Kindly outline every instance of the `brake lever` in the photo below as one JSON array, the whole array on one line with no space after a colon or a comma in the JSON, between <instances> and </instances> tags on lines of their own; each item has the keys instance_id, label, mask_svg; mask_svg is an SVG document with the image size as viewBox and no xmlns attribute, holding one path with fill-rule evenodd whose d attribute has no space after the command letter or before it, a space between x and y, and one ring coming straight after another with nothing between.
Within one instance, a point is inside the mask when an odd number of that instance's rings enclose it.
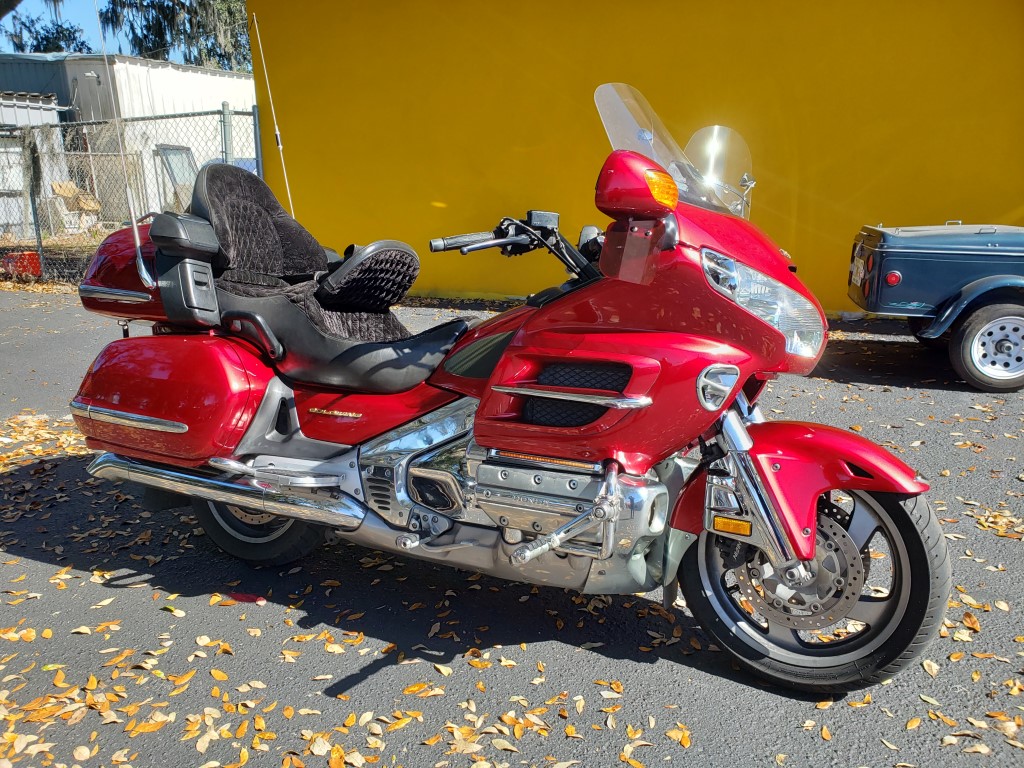
<instances>
[{"instance_id":1,"label":"brake lever","mask_svg":"<svg viewBox=\"0 0 1024 768\"><path fill-rule=\"evenodd\" d=\"M530 237L526 235L518 235L510 237L494 239L477 243L460 248L460 254L466 255L472 252L497 247L503 248L510 245L527 245L532 242Z\"/></svg>"}]
</instances>

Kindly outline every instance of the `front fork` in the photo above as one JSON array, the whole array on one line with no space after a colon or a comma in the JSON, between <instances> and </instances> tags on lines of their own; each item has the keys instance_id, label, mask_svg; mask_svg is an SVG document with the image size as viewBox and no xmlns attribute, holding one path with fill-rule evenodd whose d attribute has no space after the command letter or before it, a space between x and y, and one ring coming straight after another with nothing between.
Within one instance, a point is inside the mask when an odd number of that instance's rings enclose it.
<instances>
[{"instance_id":1,"label":"front fork","mask_svg":"<svg viewBox=\"0 0 1024 768\"><path fill-rule=\"evenodd\" d=\"M806 585L815 578L814 561L804 561L799 558L785 529L778 506L761 479L750 453L753 442L745 427L749 423L758 423L765 420L758 406L750 404L741 392L735 404L726 411L721 418L717 445L722 456L712 464L707 473L704 528L721 536L748 543L763 551L769 562L788 586ZM804 531L806 537L812 532Z\"/></svg>"}]
</instances>

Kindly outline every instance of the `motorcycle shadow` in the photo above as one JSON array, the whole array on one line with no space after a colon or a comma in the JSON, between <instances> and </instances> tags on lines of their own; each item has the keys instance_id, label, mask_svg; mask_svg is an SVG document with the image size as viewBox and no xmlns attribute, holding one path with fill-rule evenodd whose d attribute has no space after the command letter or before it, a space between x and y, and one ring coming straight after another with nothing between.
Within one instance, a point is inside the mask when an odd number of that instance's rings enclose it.
<instances>
[{"instance_id":1,"label":"motorcycle shadow","mask_svg":"<svg viewBox=\"0 0 1024 768\"><path fill-rule=\"evenodd\" d=\"M678 606L667 612L660 607L660 592L644 596L601 596L511 582L373 551L345 542L318 551L302 562L282 567L252 567L221 552L201 531L190 507L151 513L141 507L141 489L88 477L89 456L48 460L0 475L0 550L7 556L35 560L58 569L71 566L88 580L90 572L104 571L103 590L121 590L146 585L137 595L162 590L176 595L198 635L223 622L226 613L204 598L216 594L237 599L241 603L262 600L285 609L286 625L311 634L330 632L340 643L361 637L383 644L388 652L336 657L343 675L321 691L330 697L345 693L399 661L419 658L430 664L449 664L488 656L494 666L528 645L563 664L592 666L594 678L624 674L627 670L591 657L653 665L663 659L682 666L677 674L686 677L686 667L752 687L764 685L734 666L725 652L719 652L690 616ZM278 633L282 616L268 613L262 602L249 615ZM157 617L146 631L163 632L166 613L145 611ZM235 623L236 647L248 641ZM75 590L49 596L53 601ZM267 653L264 644L254 652Z\"/></svg>"}]
</instances>

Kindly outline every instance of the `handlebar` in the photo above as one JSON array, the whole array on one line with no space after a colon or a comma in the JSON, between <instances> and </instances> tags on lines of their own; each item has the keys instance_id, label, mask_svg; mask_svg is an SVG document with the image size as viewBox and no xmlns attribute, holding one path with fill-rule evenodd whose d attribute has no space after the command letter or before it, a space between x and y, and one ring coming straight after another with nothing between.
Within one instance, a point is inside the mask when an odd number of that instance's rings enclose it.
<instances>
[{"instance_id":1,"label":"handlebar","mask_svg":"<svg viewBox=\"0 0 1024 768\"><path fill-rule=\"evenodd\" d=\"M494 231L484 232L472 233L432 239L429 244L429 248L431 252L435 252L456 250L479 243L493 240L496 236Z\"/></svg>"}]
</instances>

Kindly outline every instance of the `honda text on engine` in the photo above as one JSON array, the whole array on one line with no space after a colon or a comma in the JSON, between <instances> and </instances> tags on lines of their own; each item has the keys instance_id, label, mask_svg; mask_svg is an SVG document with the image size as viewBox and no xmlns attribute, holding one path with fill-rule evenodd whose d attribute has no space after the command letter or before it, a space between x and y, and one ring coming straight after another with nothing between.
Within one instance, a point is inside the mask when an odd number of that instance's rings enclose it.
<instances>
[{"instance_id":1,"label":"honda text on engine","mask_svg":"<svg viewBox=\"0 0 1024 768\"><path fill-rule=\"evenodd\" d=\"M929 487L908 465L862 437L825 425L765 420L756 401L779 373L807 374L821 357L827 330L821 307L797 277L787 255L747 221L752 187L748 149L739 135L720 125L700 130L682 151L640 93L625 84L606 84L594 96L613 150L598 174L595 206L613 220L605 232L587 226L576 247L564 237L556 213L531 210L523 220L505 218L491 231L432 240L431 251L499 249L510 257L543 248L565 265L571 278L486 322L453 321L412 336L389 309L406 295L418 272L418 257L407 244L384 240L338 254L326 250L284 210L259 177L230 165L209 165L199 172L188 214L156 214L137 243L128 229L103 241L79 290L86 308L127 321L149 321L153 334L122 339L107 346L91 366L72 405L77 424L100 455L89 468L97 477L131 481L190 500L205 531L223 550L254 564L280 564L308 556L330 537L512 580L605 594L662 591L668 607L681 590L692 615L740 664L764 678L794 688L835 691L881 682L918 656L941 624L952 575L944 538L923 494Z\"/></svg>"}]
</instances>

